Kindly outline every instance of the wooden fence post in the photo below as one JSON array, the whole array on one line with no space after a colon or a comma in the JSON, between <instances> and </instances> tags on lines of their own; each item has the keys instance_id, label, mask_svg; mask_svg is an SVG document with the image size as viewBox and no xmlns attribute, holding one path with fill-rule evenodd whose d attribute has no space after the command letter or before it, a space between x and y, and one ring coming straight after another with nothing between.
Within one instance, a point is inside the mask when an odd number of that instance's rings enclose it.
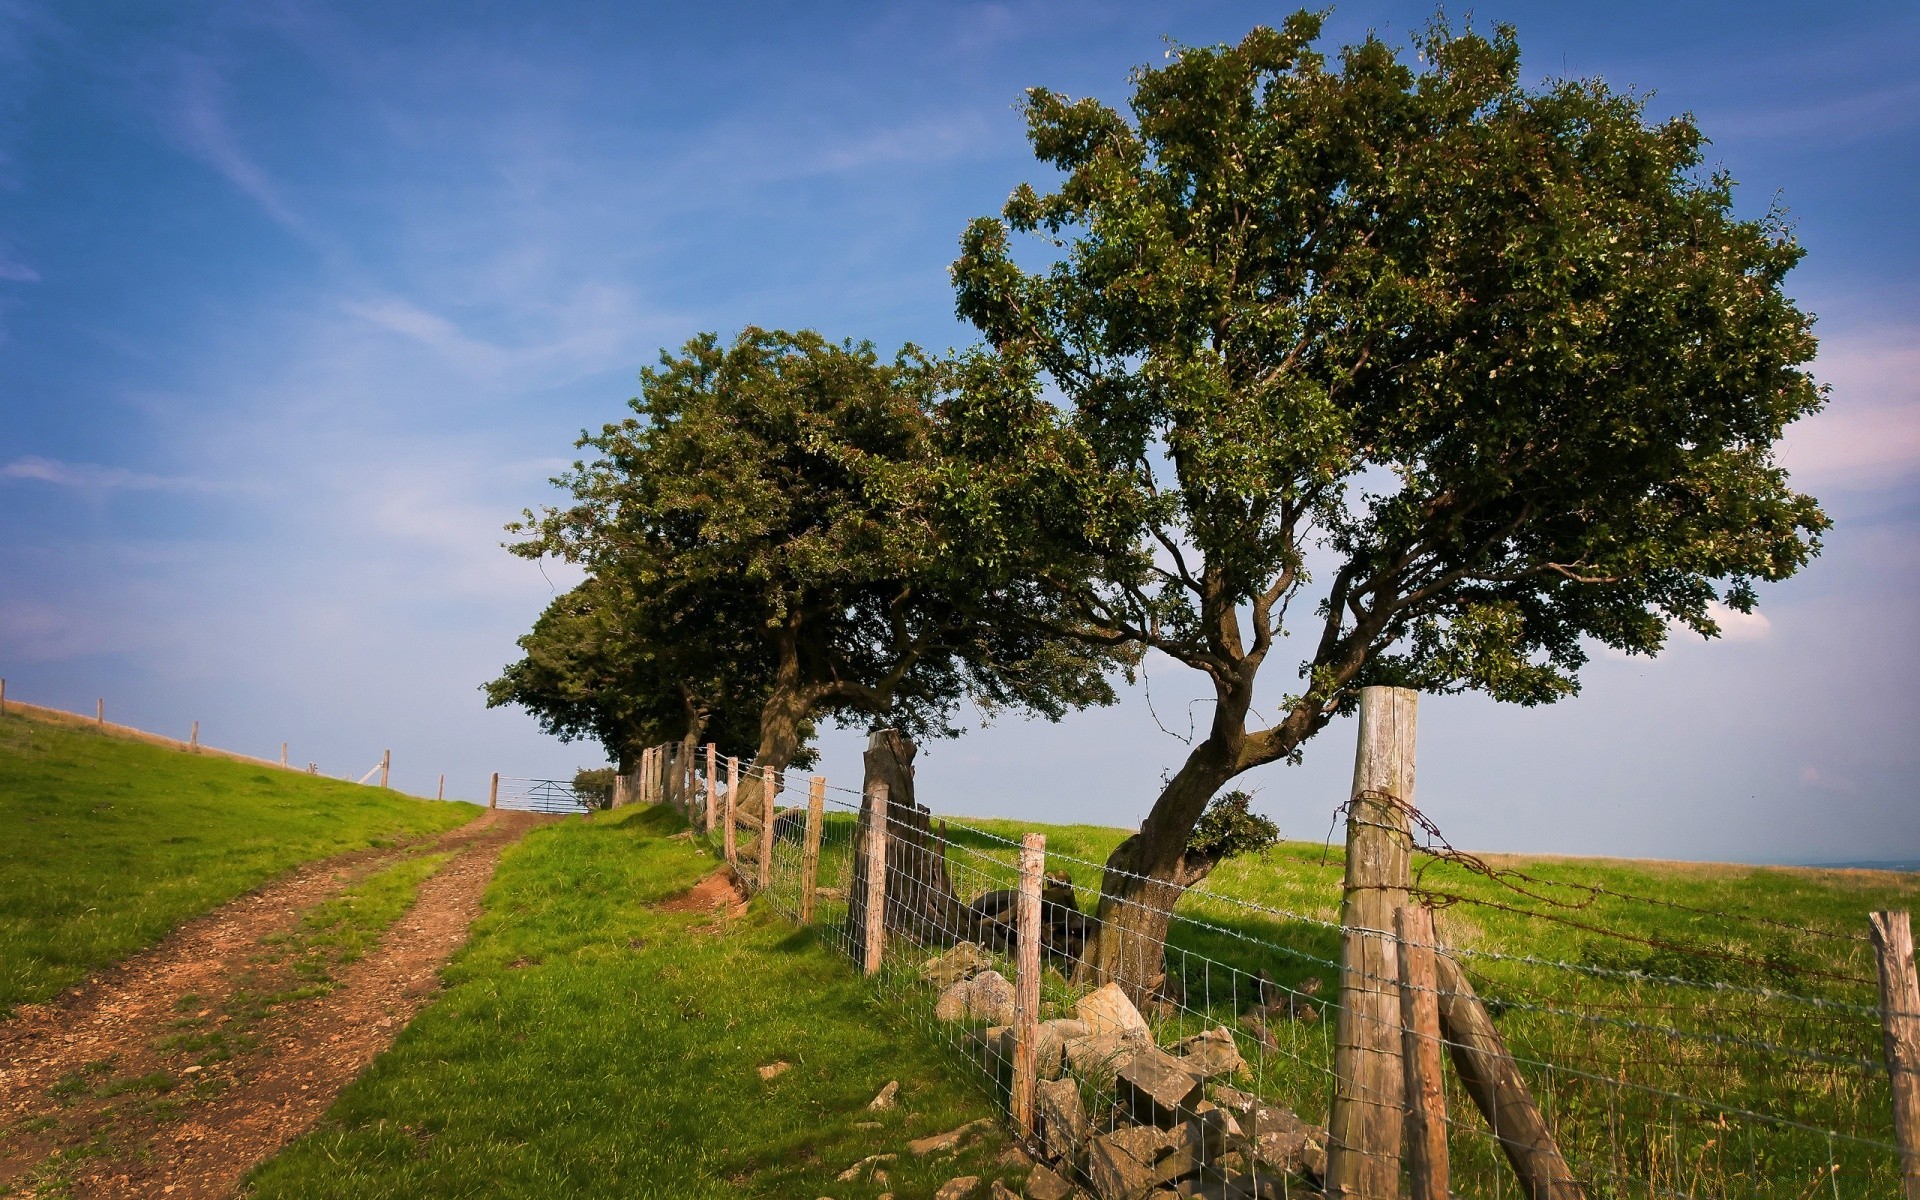
<instances>
[{"instance_id":1,"label":"wooden fence post","mask_svg":"<svg viewBox=\"0 0 1920 1200\"><path fill-rule=\"evenodd\" d=\"M381 764L380 787L385 788L390 787L389 777L390 777L391 750L384 750Z\"/></svg>"},{"instance_id":2,"label":"wooden fence post","mask_svg":"<svg viewBox=\"0 0 1920 1200\"><path fill-rule=\"evenodd\" d=\"M497 809L500 778L499 772L494 772L491 777L488 809Z\"/></svg>"},{"instance_id":3,"label":"wooden fence post","mask_svg":"<svg viewBox=\"0 0 1920 1200\"><path fill-rule=\"evenodd\" d=\"M197 752L199 745L199 720L193 720L190 738L190 748Z\"/></svg>"},{"instance_id":4,"label":"wooden fence post","mask_svg":"<svg viewBox=\"0 0 1920 1200\"><path fill-rule=\"evenodd\" d=\"M1014 1050L1011 1091L1011 1114L1016 1129L1030 1136L1034 1131L1034 1099L1037 1070L1037 1049L1041 975L1040 934L1046 838L1042 833L1026 833L1022 840L1017 908L1016 974L1014 1004Z\"/></svg>"},{"instance_id":5,"label":"wooden fence post","mask_svg":"<svg viewBox=\"0 0 1920 1200\"><path fill-rule=\"evenodd\" d=\"M442 772L439 777L438 789L436 798L440 800L444 800L444 790L445 776Z\"/></svg>"},{"instance_id":6,"label":"wooden fence post","mask_svg":"<svg viewBox=\"0 0 1920 1200\"><path fill-rule=\"evenodd\" d=\"M866 893L864 907L864 973L870 977L880 970L884 948L884 925L885 879L887 858L889 787L884 783L873 783L869 789L869 818L866 841Z\"/></svg>"},{"instance_id":7,"label":"wooden fence post","mask_svg":"<svg viewBox=\"0 0 1920 1200\"><path fill-rule=\"evenodd\" d=\"M96 704L96 724L104 727L104 698L98 698Z\"/></svg>"},{"instance_id":8,"label":"wooden fence post","mask_svg":"<svg viewBox=\"0 0 1920 1200\"><path fill-rule=\"evenodd\" d=\"M823 824L826 781L824 777L815 776L811 778L803 848L799 907L801 924L810 923L814 915Z\"/></svg>"},{"instance_id":9,"label":"wooden fence post","mask_svg":"<svg viewBox=\"0 0 1920 1200\"><path fill-rule=\"evenodd\" d=\"M640 782L641 802L646 805L654 802L654 762L657 752L655 748L650 747L643 751L642 762L642 770Z\"/></svg>"},{"instance_id":10,"label":"wooden fence post","mask_svg":"<svg viewBox=\"0 0 1920 1200\"><path fill-rule=\"evenodd\" d=\"M757 879L759 890L765 890L770 884L771 861L773 856L776 799L783 786L783 772L763 770L762 805L762 822L759 834L759 860L757 866Z\"/></svg>"},{"instance_id":11,"label":"wooden fence post","mask_svg":"<svg viewBox=\"0 0 1920 1200\"><path fill-rule=\"evenodd\" d=\"M0 714L4 714L5 710L5 684L6 682L4 678L0 678Z\"/></svg>"},{"instance_id":12,"label":"wooden fence post","mask_svg":"<svg viewBox=\"0 0 1920 1200\"><path fill-rule=\"evenodd\" d=\"M715 828L716 815L715 808L717 797L717 745L710 742L705 746L704 832L710 836Z\"/></svg>"},{"instance_id":13,"label":"wooden fence post","mask_svg":"<svg viewBox=\"0 0 1920 1200\"><path fill-rule=\"evenodd\" d=\"M737 756L729 756L727 762L727 790L724 803L723 840L723 857L730 866L737 866L735 804L739 786L739 760Z\"/></svg>"},{"instance_id":14,"label":"wooden fence post","mask_svg":"<svg viewBox=\"0 0 1920 1200\"><path fill-rule=\"evenodd\" d=\"M1910 914L1906 911L1881 911L1870 914L1871 937L1877 956L1885 1050L1892 1088L1895 1134L1903 1156L1905 1200L1920 1200L1920 979L1917 975Z\"/></svg>"},{"instance_id":15,"label":"wooden fence post","mask_svg":"<svg viewBox=\"0 0 1920 1200\"><path fill-rule=\"evenodd\" d=\"M280 765L285 769L288 765L288 743L283 741L280 759Z\"/></svg>"},{"instance_id":16,"label":"wooden fence post","mask_svg":"<svg viewBox=\"0 0 1920 1200\"><path fill-rule=\"evenodd\" d=\"M1413 798L1417 693L1409 689L1374 686L1362 688L1355 772L1348 808L1345 895L1342 913L1342 971L1335 1046L1335 1092L1329 1123L1327 1196L1370 1200L1397 1195L1406 1109L1394 912L1408 900L1410 843L1408 814Z\"/></svg>"},{"instance_id":17,"label":"wooden fence post","mask_svg":"<svg viewBox=\"0 0 1920 1200\"><path fill-rule=\"evenodd\" d=\"M1411 1200L1449 1200L1449 1157L1438 998L1434 959L1435 929L1432 911L1424 906L1405 906L1396 911L1396 929L1399 939L1403 1055L1407 1102L1406 1151Z\"/></svg>"},{"instance_id":18,"label":"wooden fence post","mask_svg":"<svg viewBox=\"0 0 1920 1200\"><path fill-rule=\"evenodd\" d=\"M1584 1200L1586 1193L1558 1149L1543 1116L1494 1023L1456 962L1446 954L1434 955L1442 1033L1463 1086L1482 1113L1516 1175L1526 1200Z\"/></svg>"}]
</instances>

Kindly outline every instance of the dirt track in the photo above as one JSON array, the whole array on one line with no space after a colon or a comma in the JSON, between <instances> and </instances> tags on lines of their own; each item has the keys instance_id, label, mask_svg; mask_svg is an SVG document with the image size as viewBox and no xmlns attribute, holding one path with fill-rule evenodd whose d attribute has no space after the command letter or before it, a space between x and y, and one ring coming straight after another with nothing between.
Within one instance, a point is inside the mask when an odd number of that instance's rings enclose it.
<instances>
[{"instance_id":1,"label":"dirt track","mask_svg":"<svg viewBox=\"0 0 1920 1200\"><path fill-rule=\"evenodd\" d=\"M76 1197L164 1196L185 1198L230 1196L248 1169L312 1125L340 1091L384 1049L438 988L437 971L464 941L502 850L547 817L497 810L411 853L450 849L456 855L420 886L417 901L364 957L343 968L325 994L257 1005L248 997L287 993L297 983L272 953L276 940L297 927L302 913L375 870L404 858L407 851L363 852L316 864L184 925L157 946L95 976L50 1004L26 1007L0 1030L0 1194L30 1195L47 1186ZM216 1035L231 1055L203 1067L186 1047Z\"/></svg>"}]
</instances>

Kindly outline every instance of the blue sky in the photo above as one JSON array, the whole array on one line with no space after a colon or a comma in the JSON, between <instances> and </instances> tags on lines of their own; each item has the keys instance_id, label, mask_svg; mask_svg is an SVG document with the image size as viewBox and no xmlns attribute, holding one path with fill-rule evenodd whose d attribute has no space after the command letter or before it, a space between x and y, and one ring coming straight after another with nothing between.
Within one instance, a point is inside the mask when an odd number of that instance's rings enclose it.
<instances>
[{"instance_id":1,"label":"blue sky","mask_svg":"<svg viewBox=\"0 0 1920 1200\"><path fill-rule=\"evenodd\" d=\"M941 348L965 343L945 276L961 226L1037 174L1014 105L1030 84L1123 101L1128 70L1179 42L1229 41L1290 9L1251 4L715 5L206 3L57 5L0 0L0 670L11 696L85 710L105 696L111 718L179 735L197 718L208 741L358 776L391 746L401 786L477 796L489 771L552 776L598 760L592 748L552 743L519 713L484 710L477 687L514 655L512 641L570 576L502 553L501 525L548 494L580 428L619 417L639 366L696 331L757 323ZM1790 288L1819 317L1832 409L1793 430L1785 461L1839 521L1824 556L1714 645L1684 639L1655 662L1598 657L1579 700L1527 712L1464 697L1424 701L1419 800L1461 846L1702 858L1812 860L1919 857L1920 459L1920 9L1896 4L1493 4L1474 15L1518 25L1530 75L1593 75L1650 93L1654 113L1695 112L1750 213L1784 201L1810 253ZM1181 754L1193 684L1162 663L1146 697L1054 726L1006 720L923 755L925 797L947 811L1135 822ZM1320 837L1351 771L1352 729L1338 724L1311 744L1303 767L1266 767L1248 780L1290 836ZM1334 10L1331 37L1403 36L1432 15L1429 4L1354 3ZM827 737L829 773L857 779L854 736Z\"/></svg>"}]
</instances>

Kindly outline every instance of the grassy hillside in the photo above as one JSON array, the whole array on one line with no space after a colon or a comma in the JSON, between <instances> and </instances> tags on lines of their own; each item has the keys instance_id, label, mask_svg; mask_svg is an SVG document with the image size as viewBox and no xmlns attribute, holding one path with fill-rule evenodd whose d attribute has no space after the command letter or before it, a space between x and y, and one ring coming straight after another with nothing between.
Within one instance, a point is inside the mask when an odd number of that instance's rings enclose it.
<instances>
[{"instance_id":1,"label":"grassy hillside","mask_svg":"<svg viewBox=\"0 0 1920 1200\"><path fill-rule=\"evenodd\" d=\"M681 824L665 809L628 809L536 831L504 858L470 945L445 974L451 986L339 1100L322 1127L255 1172L250 1194L259 1197L730 1197L742 1195L869 1200L883 1192L924 1197L958 1173L1003 1177L1018 1187L1019 1173L994 1167L997 1132L956 1158L899 1156L888 1181L837 1182L841 1170L874 1152L902 1152L905 1141L993 1114L987 1099L934 1043L875 1000L844 959L758 904L746 916L718 921L709 913L663 911L654 905L715 869L711 856L694 841L669 837ZM866 1103L893 1078L902 1082L899 1108L874 1113ZM790 1067L766 1080L759 1068L782 1061Z\"/></svg>"},{"instance_id":2,"label":"grassy hillside","mask_svg":"<svg viewBox=\"0 0 1920 1200\"><path fill-rule=\"evenodd\" d=\"M96 968L151 944L183 920L208 910L308 860L434 833L462 824L478 812L472 805L417 800L394 792L178 751L7 714L0 716L0 913L0 1015L16 1004L46 1000Z\"/></svg>"}]
</instances>

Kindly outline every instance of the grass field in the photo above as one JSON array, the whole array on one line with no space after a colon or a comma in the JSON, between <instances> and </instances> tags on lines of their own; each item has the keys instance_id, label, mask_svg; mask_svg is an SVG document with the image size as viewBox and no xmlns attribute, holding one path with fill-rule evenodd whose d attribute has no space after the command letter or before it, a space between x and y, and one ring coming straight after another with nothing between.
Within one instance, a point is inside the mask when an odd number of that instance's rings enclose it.
<instances>
[{"instance_id":1,"label":"grass field","mask_svg":"<svg viewBox=\"0 0 1920 1200\"><path fill-rule=\"evenodd\" d=\"M44 1001L99 967L152 944L174 926L309 860L432 834L463 824L479 812L473 805L418 800L398 793L168 749L6 714L0 716L0 894L0 1017L21 1003Z\"/></svg>"},{"instance_id":2,"label":"grass field","mask_svg":"<svg viewBox=\"0 0 1920 1200\"><path fill-rule=\"evenodd\" d=\"M922 1198L959 1173L994 1177L998 1132L955 1157L912 1158L904 1142L992 1114L992 1105L937 1045L882 1005L842 957L758 904L734 921L654 907L714 869L712 856L693 840L672 838L679 819L662 809L627 809L536 831L504 858L470 943L446 973L450 987L337 1102L322 1127L255 1172L249 1194L260 1197L780 1197L870 1200L884 1192ZM870 1154L892 1152L889 1180L836 1181L839 1172ZM865 1107L884 1084L901 1081L900 1107L877 1113ZM782 1062L789 1068L763 1081L759 1068ZM998 1173L1017 1188L1022 1175L1007 1167Z\"/></svg>"},{"instance_id":3,"label":"grass field","mask_svg":"<svg viewBox=\"0 0 1920 1200\"><path fill-rule=\"evenodd\" d=\"M1498 880L1454 862L1415 855L1419 885L1441 902L1441 938L1455 948L1594 1196L1880 1196L1898 1188L1898 1158L1869 1144L1893 1141L1889 1088L1882 1068L1874 960L1864 932L1870 909L1911 908L1920 897L1920 878L1887 873L1573 858L1494 857L1487 865L1520 873ZM1183 982L1186 1011L1162 1024L1162 1042L1213 1023L1229 1025L1257 999L1259 970L1291 989L1319 976L1323 1003L1336 990L1343 853L1339 847L1286 842L1263 854L1229 862L1182 900L1169 940L1169 967ZM950 867L962 896L1015 881L1013 844L1027 830L1048 835L1048 869L1067 872L1091 912L1105 857L1124 834L1109 828L955 818L948 826ZM1265 1094L1285 1100L1310 1119L1324 1120L1331 1091L1332 1021L1277 1023L1274 1047L1245 1044ZM1454 1096L1456 1181L1469 1194L1499 1195L1512 1181L1463 1094ZM852 819L841 814L829 830L825 877L840 877ZM1045 989L1063 1011L1073 992L1058 978ZM792 847L782 847L780 874L791 875Z\"/></svg>"}]
</instances>

